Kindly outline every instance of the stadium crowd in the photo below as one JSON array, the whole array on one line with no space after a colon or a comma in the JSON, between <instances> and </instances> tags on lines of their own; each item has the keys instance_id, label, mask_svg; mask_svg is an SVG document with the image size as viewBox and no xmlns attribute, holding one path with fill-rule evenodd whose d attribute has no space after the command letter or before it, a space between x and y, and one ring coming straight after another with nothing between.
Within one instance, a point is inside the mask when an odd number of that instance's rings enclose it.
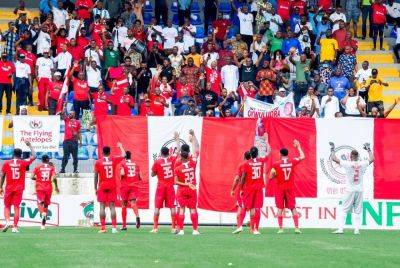
<instances>
[{"instance_id":1,"label":"stadium crowd","mask_svg":"<svg viewBox=\"0 0 400 268\"><path fill-rule=\"evenodd\" d=\"M322 117L361 116L386 117L399 101L394 99L392 107L384 110L382 91L388 83L379 78L379 71L370 67L366 60L359 69L355 54L358 47L357 23L362 14L362 39L372 37L375 51L379 36L379 49L384 50L382 45L384 27L396 25L400 17L399 4L390 0L386 5L379 0L346 1L345 9L330 0L307 1L299 0L265 0L220 2L216 0L206 0L202 17L200 3L190 0L179 0L168 7L166 0L156 0L154 9L149 1L99 0L95 2L87 0L40 0L40 17L34 17L22 0L14 12L17 19L9 22L9 29L1 33L2 40L6 42L0 65L0 99L5 94L7 101L6 113L10 113L11 97L15 91L17 114L21 105L34 105L32 98L33 82L37 80L38 100L37 106L39 111L47 111L51 115L60 112L60 98L72 104L76 117L80 118L85 110L93 110L93 118L106 114L155 116L190 115L218 117L242 116L244 99L248 96L263 102L279 104L289 93L294 92L294 102L299 117ZM400 43L394 48L397 56Z\"/></svg>"}]
</instances>

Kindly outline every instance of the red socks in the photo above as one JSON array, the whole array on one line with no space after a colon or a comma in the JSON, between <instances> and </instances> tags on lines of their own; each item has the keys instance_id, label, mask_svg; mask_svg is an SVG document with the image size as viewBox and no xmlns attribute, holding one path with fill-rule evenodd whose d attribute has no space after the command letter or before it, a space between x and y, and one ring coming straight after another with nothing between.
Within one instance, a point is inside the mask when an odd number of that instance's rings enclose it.
<instances>
[{"instance_id":1,"label":"red socks","mask_svg":"<svg viewBox=\"0 0 400 268\"><path fill-rule=\"evenodd\" d=\"M279 216L278 217L278 224L280 229L284 228L283 227L283 216L281 215Z\"/></svg>"},{"instance_id":2,"label":"red socks","mask_svg":"<svg viewBox=\"0 0 400 268\"><path fill-rule=\"evenodd\" d=\"M153 224L153 229L158 229L158 225L159 215L154 215L153 220L154 226Z\"/></svg>"},{"instance_id":3,"label":"red socks","mask_svg":"<svg viewBox=\"0 0 400 268\"><path fill-rule=\"evenodd\" d=\"M139 217L139 213L138 208L136 203L132 203L131 205L131 209L132 208L134 213L136 217Z\"/></svg>"},{"instance_id":4,"label":"red socks","mask_svg":"<svg viewBox=\"0 0 400 268\"><path fill-rule=\"evenodd\" d=\"M254 225L255 219L255 215L250 215L250 228L251 232L254 231Z\"/></svg>"},{"instance_id":5,"label":"red socks","mask_svg":"<svg viewBox=\"0 0 400 268\"><path fill-rule=\"evenodd\" d=\"M257 231L259 228L259 227L261 215L260 209L256 209L254 217L254 227Z\"/></svg>"},{"instance_id":6,"label":"red socks","mask_svg":"<svg viewBox=\"0 0 400 268\"><path fill-rule=\"evenodd\" d=\"M20 216L20 207L14 207L14 225L13 223L14 228L17 228Z\"/></svg>"},{"instance_id":7,"label":"red socks","mask_svg":"<svg viewBox=\"0 0 400 268\"><path fill-rule=\"evenodd\" d=\"M191 213L190 215L192 223L193 229L194 230L198 230L198 214L196 211L195 213Z\"/></svg>"},{"instance_id":8,"label":"red socks","mask_svg":"<svg viewBox=\"0 0 400 268\"><path fill-rule=\"evenodd\" d=\"M112 218L111 220L112 224L112 227L115 228L116 228L117 222L116 218Z\"/></svg>"},{"instance_id":9,"label":"red socks","mask_svg":"<svg viewBox=\"0 0 400 268\"><path fill-rule=\"evenodd\" d=\"M240 212L240 213L237 214L237 227L240 228L243 224L243 222L245 218L246 214L246 211L243 207Z\"/></svg>"},{"instance_id":10,"label":"red socks","mask_svg":"<svg viewBox=\"0 0 400 268\"><path fill-rule=\"evenodd\" d=\"M299 215L292 215L292 216L294 223L295 228L299 228L298 227L299 223L298 225L299 219Z\"/></svg>"},{"instance_id":11,"label":"red socks","mask_svg":"<svg viewBox=\"0 0 400 268\"><path fill-rule=\"evenodd\" d=\"M4 210L4 216L7 222L11 221L10 220L10 207L5 207Z\"/></svg>"},{"instance_id":12,"label":"red socks","mask_svg":"<svg viewBox=\"0 0 400 268\"><path fill-rule=\"evenodd\" d=\"M176 214L171 212L171 225L173 229L176 229L177 225Z\"/></svg>"},{"instance_id":13,"label":"red socks","mask_svg":"<svg viewBox=\"0 0 400 268\"><path fill-rule=\"evenodd\" d=\"M104 218L100 218L101 228L101 229L105 229L106 227L106 221L105 216Z\"/></svg>"},{"instance_id":14,"label":"red socks","mask_svg":"<svg viewBox=\"0 0 400 268\"><path fill-rule=\"evenodd\" d=\"M178 224L179 230L183 230L184 225L185 215L183 214L184 215L179 214L178 219Z\"/></svg>"},{"instance_id":15,"label":"red socks","mask_svg":"<svg viewBox=\"0 0 400 268\"><path fill-rule=\"evenodd\" d=\"M122 207L122 213L121 211L122 219L122 227L125 228L126 226L127 210L127 208L126 207Z\"/></svg>"}]
</instances>

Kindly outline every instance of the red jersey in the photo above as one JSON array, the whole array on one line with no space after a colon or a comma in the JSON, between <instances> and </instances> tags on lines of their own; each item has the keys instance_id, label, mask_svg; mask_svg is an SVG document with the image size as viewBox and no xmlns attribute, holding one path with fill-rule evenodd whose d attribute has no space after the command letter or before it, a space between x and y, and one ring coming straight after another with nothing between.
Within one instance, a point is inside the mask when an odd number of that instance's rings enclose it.
<instances>
[{"instance_id":1,"label":"red jersey","mask_svg":"<svg viewBox=\"0 0 400 268\"><path fill-rule=\"evenodd\" d=\"M266 161L267 157L263 158L259 157L258 158L252 159L247 161L244 165L244 170L246 173L244 188L263 188L264 186L264 165Z\"/></svg>"},{"instance_id":2,"label":"red jersey","mask_svg":"<svg viewBox=\"0 0 400 268\"><path fill-rule=\"evenodd\" d=\"M385 6L382 4L374 3L371 5L372 13L372 22L376 24L385 24L386 22L386 18L387 10Z\"/></svg>"},{"instance_id":3,"label":"red jersey","mask_svg":"<svg viewBox=\"0 0 400 268\"><path fill-rule=\"evenodd\" d=\"M15 68L13 63L10 61L5 61L5 62L1 60L0 63L0 83L3 84L11 84L12 82L12 76L15 72Z\"/></svg>"},{"instance_id":4,"label":"red jersey","mask_svg":"<svg viewBox=\"0 0 400 268\"><path fill-rule=\"evenodd\" d=\"M131 114L131 109L134 105L134 100L132 96L128 94L124 94L126 95L121 96L117 104L117 115L126 116L130 116Z\"/></svg>"},{"instance_id":5,"label":"red jersey","mask_svg":"<svg viewBox=\"0 0 400 268\"><path fill-rule=\"evenodd\" d=\"M231 25L231 23L229 20L225 19L218 19L213 22L213 27L216 31L215 38L222 41L225 40L226 35L228 31L228 29Z\"/></svg>"},{"instance_id":6,"label":"red jersey","mask_svg":"<svg viewBox=\"0 0 400 268\"><path fill-rule=\"evenodd\" d=\"M125 160L122 164L122 168L124 172L124 174L121 178L121 188L124 187L132 187L137 186L138 183L140 179L140 171L139 167L136 163L129 159Z\"/></svg>"},{"instance_id":7,"label":"red jersey","mask_svg":"<svg viewBox=\"0 0 400 268\"><path fill-rule=\"evenodd\" d=\"M206 71L206 75L207 83L208 81L211 85L211 90L217 94L219 97L221 94L221 85L222 81L221 78L221 74L218 70L206 67L205 69Z\"/></svg>"},{"instance_id":8,"label":"red jersey","mask_svg":"<svg viewBox=\"0 0 400 268\"><path fill-rule=\"evenodd\" d=\"M89 87L87 81L78 79L74 79L73 82L74 99L78 101L84 101L89 100Z\"/></svg>"},{"instance_id":9,"label":"red jersey","mask_svg":"<svg viewBox=\"0 0 400 268\"><path fill-rule=\"evenodd\" d=\"M64 45L64 44L68 46L69 44L69 42L67 38L59 37L57 37L56 40L56 54L60 54L58 53L62 52L62 45Z\"/></svg>"},{"instance_id":10,"label":"red jersey","mask_svg":"<svg viewBox=\"0 0 400 268\"><path fill-rule=\"evenodd\" d=\"M278 0L277 7L277 13L281 18L284 21L288 21L290 18L290 5L291 7L290 1L286 0Z\"/></svg>"},{"instance_id":11,"label":"red jersey","mask_svg":"<svg viewBox=\"0 0 400 268\"><path fill-rule=\"evenodd\" d=\"M240 163L237 168L236 175L241 176L245 170L245 165L247 161L243 161L245 162Z\"/></svg>"},{"instance_id":12,"label":"red jersey","mask_svg":"<svg viewBox=\"0 0 400 268\"><path fill-rule=\"evenodd\" d=\"M75 119L71 119L67 117L64 119L65 125L65 130L64 137L64 141L71 140L76 140L78 139L78 135L80 131L81 127L80 121Z\"/></svg>"},{"instance_id":13,"label":"red jersey","mask_svg":"<svg viewBox=\"0 0 400 268\"><path fill-rule=\"evenodd\" d=\"M36 190L39 191L51 191L52 189L52 179L55 174L55 169L54 167L47 164L42 163L35 167L34 171L33 169L33 174L35 175L36 179Z\"/></svg>"},{"instance_id":14,"label":"red jersey","mask_svg":"<svg viewBox=\"0 0 400 268\"><path fill-rule=\"evenodd\" d=\"M181 157L175 154L172 156L170 156L175 158L174 166L175 165L174 167L178 167L178 166L182 165ZM197 158L199 154L197 151L194 155L190 155L189 157L189 161L192 161L197 162Z\"/></svg>"},{"instance_id":15,"label":"red jersey","mask_svg":"<svg viewBox=\"0 0 400 268\"><path fill-rule=\"evenodd\" d=\"M164 107L165 109L164 103L166 103L166 101L164 97L162 96L152 95L150 99L151 99L150 108L152 112L152 115L157 116L164 116Z\"/></svg>"},{"instance_id":16,"label":"red jersey","mask_svg":"<svg viewBox=\"0 0 400 268\"><path fill-rule=\"evenodd\" d=\"M78 46L70 46L68 47L68 51L71 55L73 60L76 61L80 61L84 59L84 48L80 46L76 45Z\"/></svg>"},{"instance_id":17,"label":"red jersey","mask_svg":"<svg viewBox=\"0 0 400 268\"><path fill-rule=\"evenodd\" d=\"M102 93L95 93L93 94L94 112L95 117L106 115L108 114L108 109L107 96L104 92Z\"/></svg>"},{"instance_id":18,"label":"red jersey","mask_svg":"<svg viewBox=\"0 0 400 268\"><path fill-rule=\"evenodd\" d=\"M124 158L123 156L118 156L114 157L104 157L100 159L99 159L95 162L94 171L94 172L98 174L99 185L98 189L105 190L111 189L115 189L116 188L116 184L117 166Z\"/></svg>"},{"instance_id":19,"label":"red jersey","mask_svg":"<svg viewBox=\"0 0 400 268\"><path fill-rule=\"evenodd\" d=\"M178 99L184 95L183 92L185 90L187 91L187 95L191 97L195 96L194 95L194 90L192 86L193 85L188 84L184 85L178 81L176 84L176 98Z\"/></svg>"},{"instance_id":20,"label":"red jersey","mask_svg":"<svg viewBox=\"0 0 400 268\"><path fill-rule=\"evenodd\" d=\"M61 93L62 88L63 86L63 82L61 81L55 81L51 82L48 89L49 89L49 97L54 100L58 100Z\"/></svg>"},{"instance_id":21,"label":"red jersey","mask_svg":"<svg viewBox=\"0 0 400 268\"><path fill-rule=\"evenodd\" d=\"M31 159L12 159L4 162L2 169L2 173L5 174L6 180L6 188L5 186L6 191L23 191L25 187L25 180L26 168L34 161Z\"/></svg>"},{"instance_id":22,"label":"red jersey","mask_svg":"<svg viewBox=\"0 0 400 268\"><path fill-rule=\"evenodd\" d=\"M301 160L298 158L288 158L277 161L273 164L272 168L275 170L276 174L276 182L278 187L282 189L290 189L294 187L293 173L293 169Z\"/></svg>"},{"instance_id":23,"label":"red jersey","mask_svg":"<svg viewBox=\"0 0 400 268\"><path fill-rule=\"evenodd\" d=\"M77 0L75 3L76 11L77 9L77 14L78 18L83 19L90 19L91 15L89 9L91 9L95 6L94 5L92 0Z\"/></svg>"},{"instance_id":24,"label":"red jersey","mask_svg":"<svg viewBox=\"0 0 400 268\"><path fill-rule=\"evenodd\" d=\"M318 6L322 8L323 11L328 11L332 6L332 0L318 0Z\"/></svg>"},{"instance_id":25,"label":"red jersey","mask_svg":"<svg viewBox=\"0 0 400 268\"><path fill-rule=\"evenodd\" d=\"M166 158L162 157L157 159L154 163L152 167L152 172L156 174L158 179L158 183L167 186L173 185L174 183L174 175L173 170L175 162L175 157L168 157Z\"/></svg>"},{"instance_id":26,"label":"red jersey","mask_svg":"<svg viewBox=\"0 0 400 268\"><path fill-rule=\"evenodd\" d=\"M293 11L295 8L299 8L300 12L299 13L300 16L305 14L305 10L306 4L303 0L295 0L291 3L291 7Z\"/></svg>"},{"instance_id":27,"label":"red jersey","mask_svg":"<svg viewBox=\"0 0 400 268\"><path fill-rule=\"evenodd\" d=\"M195 185L196 185L196 170L197 160L193 159L189 161L184 163L175 168L175 174L179 181L185 183L189 183ZM183 186L178 186L181 187L185 187Z\"/></svg>"},{"instance_id":28,"label":"red jersey","mask_svg":"<svg viewBox=\"0 0 400 268\"><path fill-rule=\"evenodd\" d=\"M87 46L88 46L90 42L88 38L82 36L78 36L76 39L77 46L81 48L83 50L85 50Z\"/></svg>"}]
</instances>

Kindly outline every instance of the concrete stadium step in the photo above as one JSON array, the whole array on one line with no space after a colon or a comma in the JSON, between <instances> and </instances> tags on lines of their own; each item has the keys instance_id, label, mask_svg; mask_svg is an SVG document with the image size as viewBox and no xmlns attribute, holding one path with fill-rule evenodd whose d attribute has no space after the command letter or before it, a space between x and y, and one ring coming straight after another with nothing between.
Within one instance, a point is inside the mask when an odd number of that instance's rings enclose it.
<instances>
[{"instance_id":1,"label":"concrete stadium step","mask_svg":"<svg viewBox=\"0 0 400 268\"><path fill-rule=\"evenodd\" d=\"M368 61L372 64L375 63L394 63L394 56L392 53L388 53L384 51L379 51L379 54L372 51L368 51L368 53L361 53L365 51L359 51L356 56L357 58L357 62Z\"/></svg>"},{"instance_id":2,"label":"concrete stadium step","mask_svg":"<svg viewBox=\"0 0 400 268\"><path fill-rule=\"evenodd\" d=\"M388 116L388 118L395 119L396 119L400 118L400 109L394 109ZM386 108L386 105L385 106Z\"/></svg>"},{"instance_id":3,"label":"concrete stadium step","mask_svg":"<svg viewBox=\"0 0 400 268\"><path fill-rule=\"evenodd\" d=\"M13 13L14 9L12 8L2 8L0 11L0 19L9 20L13 20L17 19L17 16ZM40 13L38 8L34 9L28 8L27 10L31 13L33 17L39 17Z\"/></svg>"},{"instance_id":4,"label":"concrete stadium step","mask_svg":"<svg viewBox=\"0 0 400 268\"><path fill-rule=\"evenodd\" d=\"M373 47L372 39L368 39L364 40L360 39L356 39L358 40L358 51L372 51ZM389 42L386 40L384 40L383 47L387 50L389 50L390 49Z\"/></svg>"}]
</instances>

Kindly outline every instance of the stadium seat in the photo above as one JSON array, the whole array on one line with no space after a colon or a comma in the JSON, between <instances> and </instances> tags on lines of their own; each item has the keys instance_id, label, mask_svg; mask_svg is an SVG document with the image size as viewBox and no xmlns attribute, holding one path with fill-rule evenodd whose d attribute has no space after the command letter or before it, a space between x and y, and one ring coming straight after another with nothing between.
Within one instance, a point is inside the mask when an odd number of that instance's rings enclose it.
<instances>
[{"instance_id":1,"label":"stadium seat","mask_svg":"<svg viewBox=\"0 0 400 268\"><path fill-rule=\"evenodd\" d=\"M230 14L231 12L231 6L230 2L220 2L219 7L219 12L223 13L224 14Z\"/></svg>"},{"instance_id":2,"label":"stadium seat","mask_svg":"<svg viewBox=\"0 0 400 268\"><path fill-rule=\"evenodd\" d=\"M204 28L202 27L196 27L196 34L195 38L197 39L206 37L205 36L204 31Z\"/></svg>"},{"instance_id":3,"label":"stadium seat","mask_svg":"<svg viewBox=\"0 0 400 268\"><path fill-rule=\"evenodd\" d=\"M65 131L65 125L64 121L61 121L60 124L60 133L64 133Z\"/></svg>"},{"instance_id":4,"label":"stadium seat","mask_svg":"<svg viewBox=\"0 0 400 268\"><path fill-rule=\"evenodd\" d=\"M78 149L78 160L88 160L89 158L89 154L88 150L86 146L83 146Z\"/></svg>"},{"instance_id":5,"label":"stadium seat","mask_svg":"<svg viewBox=\"0 0 400 268\"><path fill-rule=\"evenodd\" d=\"M43 155L48 155L51 160L52 158L52 153L50 152L37 152L36 155L37 159L41 160L39 159L41 159Z\"/></svg>"},{"instance_id":6,"label":"stadium seat","mask_svg":"<svg viewBox=\"0 0 400 268\"><path fill-rule=\"evenodd\" d=\"M151 23L152 15L151 13L144 13L143 16L144 24L147 25Z\"/></svg>"},{"instance_id":7,"label":"stadium seat","mask_svg":"<svg viewBox=\"0 0 400 268\"><path fill-rule=\"evenodd\" d=\"M69 103L73 103L74 96L74 92L72 90L68 95L67 103L68 102Z\"/></svg>"},{"instance_id":8,"label":"stadium seat","mask_svg":"<svg viewBox=\"0 0 400 268\"><path fill-rule=\"evenodd\" d=\"M58 160L62 160L63 156L63 149L61 146L58 151L58 153L57 151L54 155L54 158ZM71 159L71 155L70 155L68 159Z\"/></svg>"},{"instance_id":9,"label":"stadium seat","mask_svg":"<svg viewBox=\"0 0 400 268\"><path fill-rule=\"evenodd\" d=\"M200 15L196 14L193 14L190 16L191 24L196 26L198 25L202 25L202 21Z\"/></svg>"},{"instance_id":10,"label":"stadium seat","mask_svg":"<svg viewBox=\"0 0 400 268\"><path fill-rule=\"evenodd\" d=\"M171 4L171 5L170 9L172 13L177 13L178 11L178 5L177 1L173 1Z\"/></svg>"},{"instance_id":11,"label":"stadium seat","mask_svg":"<svg viewBox=\"0 0 400 268\"><path fill-rule=\"evenodd\" d=\"M59 145L62 146L63 145L64 137L65 134L62 132L61 134L60 132L60 136Z\"/></svg>"},{"instance_id":12,"label":"stadium seat","mask_svg":"<svg viewBox=\"0 0 400 268\"><path fill-rule=\"evenodd\" d=\"M200 6L198 2L196 1L197 2L192 2L191 6L190 10L191 8L191 13L196 13L196 14L200 13Z\"/></svg>"},{"instance_id":13,"label":"stadium seat","mask_svg":"<svg viewBox=\"0 0 400 268\"><path fill-rule=\"evenodd\" d=\"M13 150L14 150L13 146L10 146L4 145L3 144L2 149L0 152L0 159L3 160L8 160L12 158L13 156Z\"/></svg>"},{"instance_id":14,"label":"stadium seat","mask_svg":"<svg viewBox=\"0 0 400 268\"><path fill-rule=\"evenodd\" d=\"M87 135L82 135L82 146L87 146L89 144Z\"/></svg>"},{"instance_id":15,"label":"stadium seat","mask_svg":"<svg viewBox=\"0 0 400 268\"><path fill-rule=\"evenodd\" d=\"M175 14L173 15L172 24L175 26L179 25L179 21L178 14Z\"/></svg>"},{"instance_id":16,"label":"stadium seat","mask_svg":"<svg viewBox=\"0 0 400 268\"><path fill-rule=\"evenodd\" d=\"M92 159L97 160L98 158L97 149L96 147L93 151L92 155Z\"/></svg>"},{"instance_id":17,"label":"stadium seat","mask_svg":"<svg viewBox=\"0 0 400 268\"><path fill-rule=\"evenodd\" d=\"M95 134L97 133L93 134L90 140L90 145L92 146L96 146L98 145L97 134Z\"/></svg>"},{"instance_id":18,"label":"stadium seat","mask_svg":"<svg viewBox=\"0 0 400 268\"><path fill-rule=\"evenodd\" d=\"M150 1L148 0L145 2L144 12L147 13L153 13L154 9Z\"/></svg>"}]
</instances>

